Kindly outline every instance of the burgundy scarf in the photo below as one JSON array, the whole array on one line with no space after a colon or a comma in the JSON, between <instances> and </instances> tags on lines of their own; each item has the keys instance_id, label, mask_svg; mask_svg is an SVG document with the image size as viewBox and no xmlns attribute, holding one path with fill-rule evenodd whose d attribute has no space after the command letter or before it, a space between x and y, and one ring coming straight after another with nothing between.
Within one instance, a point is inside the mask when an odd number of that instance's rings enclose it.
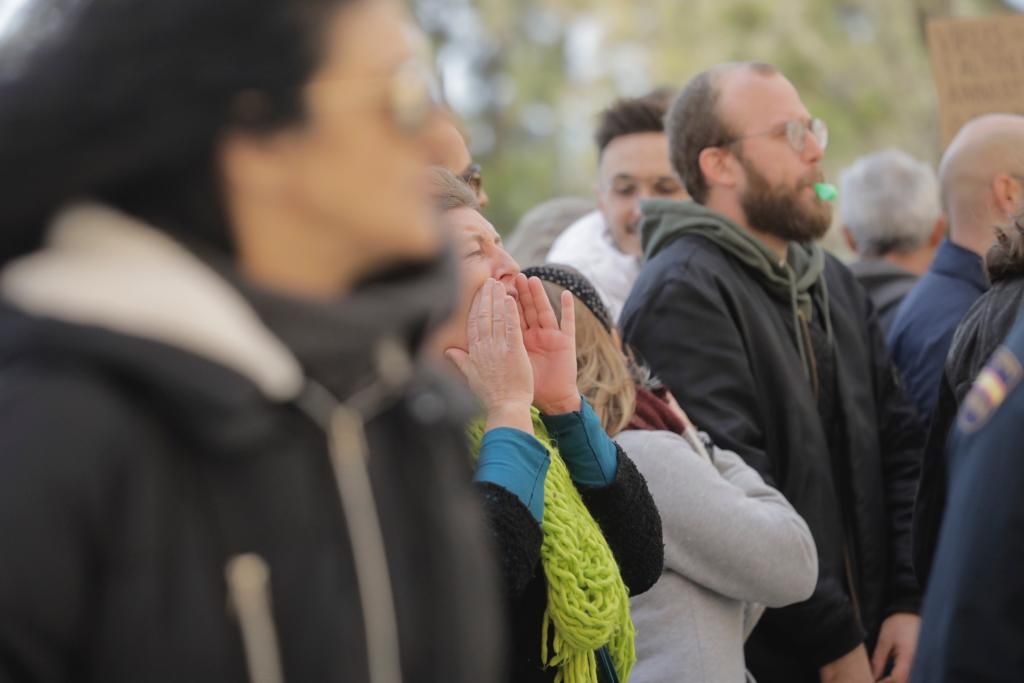
<instances>
[{"instance_id":1,"label":"burgundy scarf","mask_svg":"<svg viewBox=\"0 0 1024 683\"><path fill-rule=\"evenodd\" d=\"M668 390L663 387L653 390L637 386L636 403L636 410L626 429L649 431L668 431L682 436L687 431L687 426L675 411L670 408L668 401Z\"/></svg>"}]
</instances>

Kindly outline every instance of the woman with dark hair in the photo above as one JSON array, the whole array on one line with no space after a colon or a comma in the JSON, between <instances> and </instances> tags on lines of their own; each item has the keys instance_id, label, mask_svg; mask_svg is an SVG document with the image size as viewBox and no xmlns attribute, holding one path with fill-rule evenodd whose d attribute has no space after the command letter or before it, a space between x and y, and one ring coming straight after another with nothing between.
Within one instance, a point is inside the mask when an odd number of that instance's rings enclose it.
<instances>
[{"instance_id":1,"label":"woman with dark hair","mask_svg":"<svg viewBox=\"0 0 1024 683\"><path fill-rule=\"evenodd\" d=\"M631 680L635 683L690 681L697 683L739 683L745 680L743 643L767 607L780 607L809 598L816 583L818 571L816 546L806 523L778 491L769 486L737 454L714 447L704 434L698 434L669 392L625 356L610 317L593 286L578 272L564 266L550 265L526 270L526 274L540 278L552 303L572 293L576 325L579 387L601 419L605 429L628 452L647 481L662 516L665 551L665 568L657 584L647 593L631 598L631 610L637 626L637 664Z\"/></svg>"},{"instance_id":2,"label":"woman with dark hair","mask_svg":"<svg viewBox=\"0 0 1024 683\"><path fill-rule=\"evenodd\" d=\"M434 183L437 202L454 233L461 264L461 299L456 314L434 341L459 370L484 408L485 417L470 427L471 448L476 458L475 480L483 498L504 579L510 637L509 680L518 683L626 683L636 661L629 598L647 591L662 572L661 521L645 482L627 455L611 440L578 388L571 297L554 303L563 313L560 323L538 280L524 278L492 225L480 214L474 193L448 170L435 168Z\"/></svg>"},{"instance_id":3,"label":"woman with dark hair","mask_svg":"<svg viewBox=\"0 0 1024 683\"><path fill-rule=\"evenodd\" d=\"M52 23L4 49L0 93L0 336L0 680L21 682L216 681L497 681L497 590L469 477L462 416L454 413L451 388L416 362L423 337L451 311L454 274L435 223L424 170L435 157L440 120L414 49L406 12L392 0L83 0L53 18L56 2L28 6ZM35 14L21 28L33 32Z\"/></svg>"}]
</instances>

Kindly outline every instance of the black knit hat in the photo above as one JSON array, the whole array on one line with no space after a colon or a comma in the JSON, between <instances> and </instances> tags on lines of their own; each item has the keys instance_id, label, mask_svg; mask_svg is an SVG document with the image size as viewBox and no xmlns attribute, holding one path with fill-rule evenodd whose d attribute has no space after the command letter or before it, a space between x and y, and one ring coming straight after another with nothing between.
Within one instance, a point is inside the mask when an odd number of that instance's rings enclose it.
<instances>
[{"instance_id":1,"label":"black knit hat","mask_svg":"<svg viewBox=\"0 0 1024 683\"><path fill-rule=\"evenodd\" d=\"M573 268L559 264L549 264L527 268L522 272L528 277L536 277L542 280L559 286L569 291L591 311L608 332L612 331L613 326L610 314L594 287L587 278Z\"/></svg>"}]
</instances>

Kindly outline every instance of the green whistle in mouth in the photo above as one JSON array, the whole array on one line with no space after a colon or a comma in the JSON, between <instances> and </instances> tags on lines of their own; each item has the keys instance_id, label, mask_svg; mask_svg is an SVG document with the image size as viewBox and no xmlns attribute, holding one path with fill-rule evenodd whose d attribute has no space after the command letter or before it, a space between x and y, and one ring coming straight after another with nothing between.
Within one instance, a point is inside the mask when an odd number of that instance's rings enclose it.
<instances>
[{"instance_id":1,"label":"green whistle in mouth","mask_svg":"<svg viewBox=\"0 0 1024 683\"><path fill-rule=\"evenodd\" d=\"M828 202L834 201L838 195L838 191L835 185L828 183L819 182L814 185L814 189L818 197L822 200Z\"/></svg>"}]
</instances>

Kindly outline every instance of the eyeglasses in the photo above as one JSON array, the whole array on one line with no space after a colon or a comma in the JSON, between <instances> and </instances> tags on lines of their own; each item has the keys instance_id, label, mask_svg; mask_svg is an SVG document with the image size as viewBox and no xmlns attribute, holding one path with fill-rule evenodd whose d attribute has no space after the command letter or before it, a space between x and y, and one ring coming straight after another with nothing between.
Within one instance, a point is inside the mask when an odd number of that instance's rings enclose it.
<instances>
[{"instance_id":1,"label":"eyeglasses","mask_svg":"<svg viewBox=\"0 0 1024 683\"><path fill-rule=\"evenodd\" d=\"M313 89L337 87L339 83L358 88L372 88L374 99L380 98L379 105L383 114L389 117L398 130L407 135L413 136L421 134L441 105L440 88L430 69L420 58L409 58L385 77L359 77L341 80L335 79L321 79L308 84ZM258 90L248 90L239 94L232 105L234 118L241 124L259 126L270 116L271 105L266 94ZM345 106L360 99L360 94L346 101ZM383 93L379 93L381 81L384 81Z\"/></svg>"},{"instance_id":2,"label":"eyeglasses","mask_svg":"<svg viewBox=\"0 0 1024 683\"><path fill-rule=\"evenodd\" d=\"M470 187L477 196L481 194L483 182L482 177L482 167L477 163L471 163L463 172L459 177Z\"/></svg>"},{"instance_id":3,"label":"eyeglasses","mask_svg":"<svg viewBox=\"0 0 1024 683\"><path fill-rule=\"evenodd\" d=\"M441 102L439 86L429 69L420 59L410 59L397 68L389 79L388 90L388 106L395 125L406 134L414 135L422 131L432 115L438 108Z\"/></svg>"},{"instance_id":4,"label":"eyeglasses","mask_svg":"<svg viewBox=\"0 0 1024 683\"><path fill-rule=\"evenodd\" d=\"M823 151L827 148L829 137L827 124L821 119L813 118L808 121L796 119L789 120L767 131L738 137L729 140L719 146L727 146L743 140L755 137L784 135L791 148L798 154L802 154L806 148L807 136L809 132L819 147Z\"/></svg>"}]
</instances>

